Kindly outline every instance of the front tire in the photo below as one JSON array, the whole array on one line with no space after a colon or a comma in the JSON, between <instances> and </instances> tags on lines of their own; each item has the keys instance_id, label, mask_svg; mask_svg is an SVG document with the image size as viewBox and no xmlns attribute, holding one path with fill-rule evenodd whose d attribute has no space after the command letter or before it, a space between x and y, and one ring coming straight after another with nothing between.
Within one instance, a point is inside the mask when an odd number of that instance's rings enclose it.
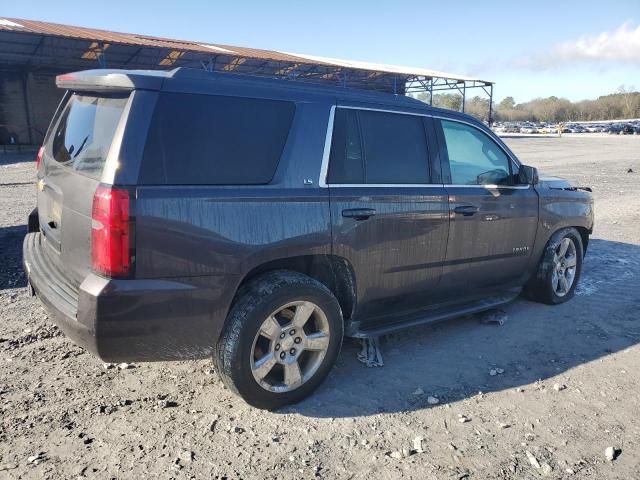
<instances>
[{"instance_id":1,"label":"front tire","mask_svg":"<svg viewBox=\"0 0 640 480\"><path fill-rule=\"evenodd\" d=\"M526 289L529 298L535 301L552 305L563 303L573 298L581 274L584 252L581 236L575 228L564 228L553 234L546 246L536 274L529 282Z\"/></svg>"},{"instance_id":2,"label":"front tire","mask_svg":"<svg viewBox=\"0 0 640 480\"><path fill-rule=\"evenodd\" d=\"M338 301L327 287L306 275L289 271L273 271L265 274L251 281L243 290L230 312L218 342L214 358L218 372L225 385L254 407L272 410L299 401L311 394L323 381L333 366L341 348L343 333L343 319Z\"/></svg>"}]
</instances>

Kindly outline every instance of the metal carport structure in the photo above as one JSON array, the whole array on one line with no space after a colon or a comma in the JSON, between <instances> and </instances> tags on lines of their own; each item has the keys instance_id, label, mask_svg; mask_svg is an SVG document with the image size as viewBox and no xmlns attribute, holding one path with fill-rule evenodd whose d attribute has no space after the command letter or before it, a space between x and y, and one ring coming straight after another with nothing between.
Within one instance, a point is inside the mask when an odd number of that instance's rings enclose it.
<instances>
[{"instance_id":1,"label":"metal carport structure","mask_svg":"<svg viewBox=\"0 0 640 480\"><path fill-rule=\"evenodd\" d=\"M17 143L39 143L59 96L59 92L54 93L53 77L58 73L93 68L167 69L179 67L203 68L207 70L282 78L400 94L427 93L431 103L435 92L454 91L462 96L462 111L469 91L480 89L488 98L489 109L486 120L490 122L493 91L493 82L469 77L425 69L351 61L315 56L200 42L186 41L56 24L38 21L10 18L0 18L0 134L11 122L22 121L24 125L21 131L10 136ZM42 102L44 106L40 109L38 102Z\"/></svg>"}]
</instances>

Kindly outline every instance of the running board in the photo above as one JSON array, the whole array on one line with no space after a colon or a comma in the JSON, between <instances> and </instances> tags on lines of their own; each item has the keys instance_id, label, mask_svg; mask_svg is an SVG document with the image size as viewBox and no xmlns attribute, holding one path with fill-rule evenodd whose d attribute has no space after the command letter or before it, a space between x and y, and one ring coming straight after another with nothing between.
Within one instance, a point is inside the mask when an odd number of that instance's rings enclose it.
<instances>
[{"instance_id":1,"label":"running board","mask_svg":"<svg viewBox=\"0 0 640 480\"><path fill-rule=\"evenodd\" d=\"M438 322L473 314L492 309L509 303L518 297L520 290L501 295L487 297L478 301L464 304L456 307L450 307L437 309L431 312L421 311L414 315L396 320L360 328L360 322L353 322L347 330L346 336L356 338L364 338L375 337L391 333L399 330L416 326Z\"/></svg>"}]
</instances>

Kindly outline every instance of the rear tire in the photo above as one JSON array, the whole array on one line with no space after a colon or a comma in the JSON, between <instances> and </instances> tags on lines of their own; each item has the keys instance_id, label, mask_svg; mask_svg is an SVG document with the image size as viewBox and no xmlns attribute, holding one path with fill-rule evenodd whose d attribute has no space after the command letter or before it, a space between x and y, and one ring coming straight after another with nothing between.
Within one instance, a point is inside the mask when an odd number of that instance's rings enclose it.
<instances>
[{"instance_id":1,"label":"rear tire","mask_svg":"<svg viewBox=\"0 0 640 480\"><path fill-rule=\"evenodd\" d=\"M243 288L238 299L228 315L223 331L218 341L214 358L218 373L226 386L239 395L252 406L271 410L299 401L311 394L323 381L336 361L342 344L343 324L339 303L329 289L318 281L300 273L282 270L267 273L253 280Z\"/></svg>"},{"instance_id":2,"label":"rear tire","mask_svg":"<svg viewBox=\"0 0 640 480\"><path fill-rule=\"evenodd\" d=\"M531 300L552 305L563 303L573 298L581 274L584 252L581 235L575 228L564 228L553 234L546 246L536 273L527 285L526 290L527 295Z\"/></svg>"}]
</instances>

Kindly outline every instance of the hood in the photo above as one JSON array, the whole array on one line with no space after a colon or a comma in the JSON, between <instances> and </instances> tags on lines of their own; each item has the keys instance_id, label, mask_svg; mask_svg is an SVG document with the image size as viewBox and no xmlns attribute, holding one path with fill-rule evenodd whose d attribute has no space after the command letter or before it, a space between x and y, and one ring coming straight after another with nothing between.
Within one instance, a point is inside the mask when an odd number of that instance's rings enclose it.
<instances>
[{"instance_id":1,"label":"hood","mask_svg":"<svg viewBox=\"0 0 640 480\"><path fill-rule=\"evenodd\" d=\"M593 190L589 187L581 186L572 181L559 177L550 176L540 172L539 177L539 186L543 188L555 189L560 190L569 190L571 191L582 190L590 192Z\"/></svg>"}]
</instances>

